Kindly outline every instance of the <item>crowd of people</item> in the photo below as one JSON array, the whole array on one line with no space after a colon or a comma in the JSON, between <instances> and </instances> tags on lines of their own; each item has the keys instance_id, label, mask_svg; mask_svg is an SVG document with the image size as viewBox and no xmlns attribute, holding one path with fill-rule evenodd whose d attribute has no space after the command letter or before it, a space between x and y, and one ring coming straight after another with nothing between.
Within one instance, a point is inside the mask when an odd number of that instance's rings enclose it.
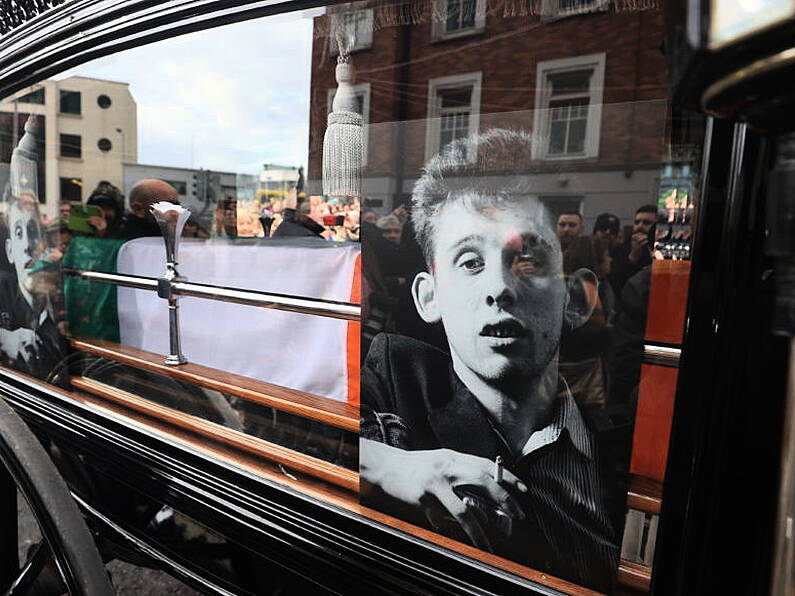
<instances>
[{"instance_id":1,"label":"crowd of people","mask_svg":"<svg viewBox=\"0 0 795 596\"><path fill-rule=\"evenodd\" d=\"M612 213L598 215L589 236L586 232L581 213L565 211L557 217L556 230L563 256L564 275L584 275L594 309L586 324L576 329L563 328L560 343L560 369L579 404L586 408L600 408L612 403L634 403L639 378L657 211L656 205L644 205L637 210L630 225L625 225ZM426 265L405 206L401 205L387 215L379 215L356 200L316 197L303 198L294 190L285 197L270 199L261 204L259 220L264 237L312 236L339 241L362 241L364 254L363 354L367 353L371 340L381 331L404 333L443 348L446 340L440 327L425 325L416 314L410 289L411 280ZM161 234L148 208L157 201L180 202L174 187L160 180L142 180L131 189L128 210L123 211L124 198L119 188L103 180L85 202L99 211L87 218L91 233L77 232L69 227L70 203L63 203L59 219L42 223L44 247L40 261L57 266L73 236L86 235L111 239L130 239ZM216 218L217 236L237 236L236 205L222 201ZM185 237L209 237L193 216L185 227Z\"/></svg>"},{"instance_id":2,"label":"crowd of people","mask_svg":"<svg viewBox=\"0 0 795 596\"><path fill-rule=\"evenodd\" d=\"M297 189L292 189L284 199L271 199L264 201L260 210L260 219L265 237L302 236L318 236L327 240L340 241L359 241L360 200L356 198L315 196L305 197L298 193Z\"/></svg>"},{"instance_id":3,"label":"crowd of people","mask_svg":"<svg viewBox=\"0 0 795 596\"><path fill-rule=\"evenodd\" d=\"M587 236L582 216L576 212L564 212L557 217L557 233L563 252L564 273L569 277L582 269L593 273L593 312L586 324L575 330L564 328L561 338L560 368L581 408L599 408L611 404L634 404L637 397L651 268L658 208L654 205L643 205L635 213L631 226L622 227L619 217L609 213L600 214L595 221L591 234Z\"/></svg>"}]
</instances>

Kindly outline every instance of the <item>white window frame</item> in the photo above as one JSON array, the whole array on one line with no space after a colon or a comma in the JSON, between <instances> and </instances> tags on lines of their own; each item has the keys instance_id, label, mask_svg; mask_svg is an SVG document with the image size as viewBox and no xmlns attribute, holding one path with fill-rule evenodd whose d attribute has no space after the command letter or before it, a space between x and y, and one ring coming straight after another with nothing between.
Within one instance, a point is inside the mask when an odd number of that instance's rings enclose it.
<instances>
[{"instance_id":1,"label":"white window frame","mask_svg":"<svg viewBox=\"0 0 795 596\"><path fill-rule=\"evenodd\" d=\"M337 55L339 51L337 40L333 33L336 28L336 23L344 14L365 13L365 32L364 39L357 39L355 45L348 51L354 52L371 48L373 39L374 8L364 8L353 11L338 11L330 13L331 25L331 34L329 37L329 50L332 55Z\"/></svg>"},{"instance_id":2,"label":"white window frame","mask_svg":"<svg viewBox=\"0 0 795 596\"><path fill-rule=\"evenodd\" d=\"M542 9L541 14L543 20L562 18L583 14L603 11L607 10L608 6L609 0L593 0L591 3L586 0L580 0L583 4L580 8L566 9L560 7L561 0L542 0Z\"/></svg>"},{"instance_id":3,"label":"white window frame","mask_svg":"<svg viewBox=\"0 0 795 596\"><path fill-rule=\"evenodd\" d=\"M371 83L361 83L351 86L355 95L363 95L362 107L363 111L362 116L363 137L362 154L362 165L366 167L368 160L369 130L370 96L371 94ZM337 88L331 88L327 90L327 114L331 113L333 100L336 94Z\"/></svg>"},{"instance_id":4,"label":"white window frame","mask_svg":"<svg viewBox=\"0 0 795 596\"><path fill-rule=\"evenodd\" d=\"M439 153L439 147L441 128L439 97L439 91L471 86L472 90L470 100L470 115L468 123L468 136L478 132L480 111L482 79L482 71L436 78L429 80L428 86L426 139L425 144L425 157L426 161ZM475 155L469 155L468 158L471 162L475 159Z\"/></svg>"},{"instance_id":5,"label":"white window frame","mask_svg":"<svg viewBox=\"0 0 795 596\"><path fill-rule=\"evenodd\" d=\"M604 83L604 77L606 57L605 53L601 53L541 62L537 64L534 122L534 130L538 142L534 143L534 159L555 160L574 160L598 157L599 151ZM592 70L589 89L589 99L587 115L586 133L583 152L578 154L549 154L549 135L551 112L549 105L551 98L551 86L548 79L549 75L570 71L588 70Z\"/></svg>"},{"instance_id":6,"label":"white window frame","mask_svg":"<svg viewBox=\"0 0 795 596\"><path fill-rule=\"evenodd\" d=\"M486 6L486 0L476 0L475 9L475 19L474 26L449 32L447 30L447 10L448 0L433 0L432 11L432 41L444 41L481 33L485 30Z\"/></svg>"}]
</instances>

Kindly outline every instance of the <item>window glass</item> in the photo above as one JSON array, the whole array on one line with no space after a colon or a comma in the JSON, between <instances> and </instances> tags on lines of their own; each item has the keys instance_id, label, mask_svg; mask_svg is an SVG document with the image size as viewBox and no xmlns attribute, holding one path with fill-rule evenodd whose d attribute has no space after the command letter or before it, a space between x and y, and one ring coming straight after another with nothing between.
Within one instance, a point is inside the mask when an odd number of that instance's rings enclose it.
<instances>
[{"instance_id":1,"label":"window glass","mask_svg":"<svg viewBox=\"0 0 795 596\"><path fill-rule=\"evenodd\" d=\"M45 100L44 92L44 88L38 88L31 92L21 96L16 100L21 103L25 103L44 104Z\"/></svg>"},{"instance_id":2,"label":"window glass","mask_svg":"<svg viewBox=\"0 0 795 596\"><path fill-rule=\"evenodd\" d=\"M447 17L446 24L448 32L473 27L475 23L475 0L447 0Z\"/></svg>"},{"instance_id":3,"label":"window glass","mask_svg":"<svg viewBox=\"0 0 795 596\"><path fill-rule=\"evenodd\" d=\"M82 180L75 178L60 178L60 200L65 203L77 203L81 202L82 188Z\"/></svg>"},{"instance_id":4,"label":"window glass","mask_svg":"<svg viewBox=\"0 0 795 596\"><path fill-rule=\"evenodd\" d=\"M72 114L77 115L81 114L81 93L78 91L74 91L60 90L60 112L66 114Z\"/></svg>"},{"instance_id":5,"label":"window glass","mask_svg":"<svg viewBox=\"0 0 795 596\"><path fill-rule=\"evenodd\" d=\"M82 138L80 135L70 134L62 134L60 136L60 157L78 158L82 157Z\"/></svg>"},{"instance_id":6,"label":"window glass","mask_svg":"<svg viewBox=\"0 0 795 596\"><path fill-rule=\"evenodd\" d=\"M237 23L128 50L38 82L45 103L23 101L30 88L0 102L0 172L5 258L0 277L0 365L53 384L92 404L159 422L267 463L291 486L333 486L344 507L400 526L474 558L575 591L626 589L650 578L677 370L648 360L648 352L681 344L692 232L698 199L703 121L674 113L669 104L661 9L587 2L493 5L477 0L426 0L414 4L360 2Z\"/></svg>"}]
</instances>

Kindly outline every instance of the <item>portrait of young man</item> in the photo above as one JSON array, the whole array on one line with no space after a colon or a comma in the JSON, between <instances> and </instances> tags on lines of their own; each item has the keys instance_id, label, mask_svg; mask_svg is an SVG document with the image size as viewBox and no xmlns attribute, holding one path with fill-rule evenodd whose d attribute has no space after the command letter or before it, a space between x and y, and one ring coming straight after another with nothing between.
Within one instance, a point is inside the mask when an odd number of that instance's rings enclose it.
<instances>
[{"instance_id":1,"label":"portrait of young man","mask_svg":"<svg viewBox=\"0 0 795 596\"><path fill-rule=\"evenodd\" d=\"M361 501L365 505L534 568L594 589L609 590L615 579L618 562L621 520L609 464L601 460L598 445L557 369L561 328L581 326L594 310L584 284L593 282L593 274L585 269L564 277L556 223L538 198L530 167L532 136L502 129L455 141L429 162L414 188L411 203L411 219L428 267L413 279L412 294L419 316L428 324L442 324L449 347L445 352L412 337L383 333L374 339L362 369L362 422L360 448Z\"/></svg>"},{"instance_id":2,"label":"portrait of young man","mask_svg":"<svg viewBox=\"0 0 795 596\"><path fill-rule=\"evenodd\" d=\"M64 354L62 339L57 328L51 297L55 290L55 275L45 272L42 259L45 242L41 228L38 206L37 161L36 139L39 133L38 122L33 116L25 123L25 133L12 152L10 163L10 180L5 194L7 202L5 228L1 237L8 268L0 273L0 361L16 369L44 379Z\"/></svg>"}]
</instances>

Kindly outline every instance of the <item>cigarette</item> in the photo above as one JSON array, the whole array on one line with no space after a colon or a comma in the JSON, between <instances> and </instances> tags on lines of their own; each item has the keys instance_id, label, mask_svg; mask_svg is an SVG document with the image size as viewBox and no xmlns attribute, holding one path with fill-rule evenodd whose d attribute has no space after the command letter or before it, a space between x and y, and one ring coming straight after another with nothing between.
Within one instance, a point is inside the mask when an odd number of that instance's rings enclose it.
<instances>
[{"instance_id":1,"label":"cigarette","mask_svg":"<svg viewBox=\"0 0 795 596\"><path fill-rule=\"evenodd\" d=\"M503 478L503 460L502 456L497 455L495 459L494 468L494 478L497 483L502 482Z\"/></svg>"}]
</instances>

